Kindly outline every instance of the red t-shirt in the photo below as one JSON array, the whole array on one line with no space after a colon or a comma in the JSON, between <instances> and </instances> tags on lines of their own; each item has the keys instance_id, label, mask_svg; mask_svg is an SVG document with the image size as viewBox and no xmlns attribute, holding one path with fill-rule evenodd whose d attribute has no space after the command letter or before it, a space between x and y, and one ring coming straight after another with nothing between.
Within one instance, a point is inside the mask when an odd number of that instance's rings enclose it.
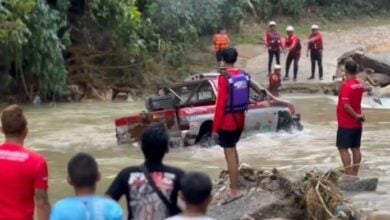
<instances>
[{"instance_id":1,"label":"red t-shirt","mask_svg":"<svg viewBox=\"0 0 390 220\"><path fill-rule=\"evenodd\" d=\"M309 49L313 52L321 52L323 49L323 38L321 34L319 33L315 34L311 34L309 37L309 39L314 39L314 41L309 43Z\"/></svg>"},{"instance_id":2,"label":"red t-shirt","mask_svg":"<svg viewBox=\"0 0 390 220\"><path fill-rule=\"evenodd\" d=\"M244 128L245 118L245 113L233 113L225 114L226 105L228 101L229 95L229 86L227 78L224 76L218 76L218 91L217 96L216 107L213 124L213 132L217 134L220 130L229 131L233 131ZM240 74L241 70L237 68L227 69L228 74L233 76Z\"/></svg>"},{"instance_id":3,"label":"red t-shirt","mask_svg":"<svg viewBox=\"0 0 390 220\"><path fill-rule=\"evenodd\" d=\"M293 36L287 36L285 40L285 47L287 48L291 48L291 51L290 49L289 54L293 55L298 56L301 54L301 46L299 37L295 35L291 35Z\"/></svg>"},{"instance_id":4,"label":"red t-shirt","mask_svg":"<svg viewBox=\"0 0 390 220\"><path fill-rule=\"evenodd\" d=\"M46 160L39 154L24 148L24 147L12 144L4 144L0 146L0 219L25 220L32 220L34 213L34 193L35 189L48 189L48 172Z\"/></svg>"},{"instance_id":5,"label":"red t-shirt","mask_svg":"<svg viewBox=\"0 0 390 220\"><path fill-rule=\"evenodd\" d=\"M361 105L362 98L364 91L364 87L362 83L355 79L349 80L344 83L341 88L339 95L339 99L337 108L337 112L338 126L342 128L361 128L362 124L359 122L348 113L344 110L344 104L349 104L357 114L361 114L362 110Z\"/></svg>"}]
</instances>

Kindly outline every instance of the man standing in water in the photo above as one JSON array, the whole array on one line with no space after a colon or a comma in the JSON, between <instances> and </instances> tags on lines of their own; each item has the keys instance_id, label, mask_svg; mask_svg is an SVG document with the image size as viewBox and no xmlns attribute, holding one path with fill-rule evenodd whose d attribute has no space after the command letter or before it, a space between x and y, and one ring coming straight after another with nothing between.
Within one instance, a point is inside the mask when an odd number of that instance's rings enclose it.
<instances>
[{"instance_id":1,"label":"man standing in water","mask_svg":"<svg viewBox=\"0 0 390 220\"><path fill-rule=\"evenodd\" d=\"M1 130L5 136L5 142L0 147L0 180L1 184L0 191L0 219L25 220L30 220L34 218L34 207L37 211L37 216L38 220L45 220L49 218L50 208L47 191L48 187L48 172L46 160L42 155L27 149L23 145L28 133L27 122L23 112L22 108L17 105L12 105L5 108L1 116Z\"/></svg>"},{"instance_id":2,"label":"man standing in water","mask_svg":"<svg viewBox=\"0 0 390 220\"><path fill-rule=\"evenodd\" d=\"M226 28L220 27L215 35L214 34L213 40L216 56L217 64L218 62L218 68L221 64L222 60L222 51L227 48L229 47L229 45L230 41L225 29Z\"/></svg>"},{"instance_id":3,"label":"man standing in water","mask_svg":"<svg viewBox=\"0 0 390 220\"><path fill-rule=\"evenodd\" d=\"M361 159L361 154L360 150L362 133L362 124L365 120L365 118L362 114L361 102L364 91L364 85L358 80L356 76L358 69L357 64L353 61L347 61L345 65L345 74L346 80L340 89L339 98L337 109L338 130L337 133L337 145L345 171L345 175L350 176L358 176ZM351 150L352 154L352 162L349 150Z\"/></svg>"},{"instance_id":4,"label":"man standing in water","mask_svg":"<svg viewBox=\"0 0 390 220\"><path fill-rule=\"evenodd\" d=\"M220 70L221 74L218 78L218 91L213 126L213 135L219 137L219 145L223 148L227 164L230 180L230 198L225 202L229 202L240 198L242 195L239 189L238 180L238 166L239 162L238 153L236 147L244 128L245 118L245 112L248 108L249 102L249 96L250 80L249 75L235 66L236 60L237 62L238 52L233 48L229 48L222 51L223 66Z\"/></svg>"},{"instance_id":5,"label":"man standing in water","mask_svg":"<svg viewBox=\"0 0 390 220\"><path fill-rule=\"evenodd\" d=\"M273 59L275 56L276 62L276 64L280 65L280 51L281 47L282 47L280 34L277 32L276 27L276 22L272 20L269 24L269 29L265 35L264 40L265 44L268 49L268 54L269 58L268 63L268 76L270 76L272 72L272 67Z\"/></svg>"},{"instance_id":6,"label":"man standing in water","mask_svg":"<svg viewBox=\"0 0 390 220\"><path fill-rule=\"evenodd\" d=\"M312 81L315 77L316 62L318 63L319 73L319 79L322 80L323 78L323 67L322 60L323 42L323 38L320 32L319 31L319 27L316 25L312 25L311 29L312 33L309 37L308 44L307 56L309 56L309 52L310 52L311 64L311 77L307 78Z\"/></svg>"}]
</instances>

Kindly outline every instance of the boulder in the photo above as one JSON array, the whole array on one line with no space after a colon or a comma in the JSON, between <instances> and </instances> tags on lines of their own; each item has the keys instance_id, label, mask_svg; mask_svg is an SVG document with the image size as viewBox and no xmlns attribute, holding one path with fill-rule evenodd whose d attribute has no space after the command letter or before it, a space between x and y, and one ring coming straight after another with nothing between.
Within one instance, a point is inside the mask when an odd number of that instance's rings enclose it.
<instances>
[{"instance_id":1,"label":"boulder","mask_svg":"<svg viewBox=\"0 0 390 220\"><path fill-rule=\"evenodd\" d=\"M367 220L389 220L390 218L390 212L388 211L373 211L375 212L371 212L368 216Z\"/></svg>"},{"instance_id":2,"label":"boulder","mask_svg":"<svg viewBox=\"0 0 390 220\"><path fill-rule=\"evenodd\" d=\"M341 190L346 191L360 192L369 191L376 191L379 180L378 178L366 178L368 179L352 180L344 180L339 182L339 186Z\"/></svg>"},{"instance_id":3,"label":"boulder","mask_svg":"<svg viewBox=\"0 0 390 220\"><path fill-rule=\"evenodd\" d=\"M384 86L390 85L390 74L378 73L372 73L371 76L376 83L381 87L386 87Z\"/></svg>"},{"instance_id":4,"label":"boulder","mask_svg":"<svg viewBox=\"0 0 390 220\"><path fill-rule=\"evenodd\" d=\"M292 219L329 219L329 215L325 210L336 213L336 209L341 203L345 206L344 210L352 214L352 210L342 197L341 192L337 186L337 182L339 174L335 172L320 173L316 172L309 172L301 181L293 182L281 174L275 169L268 171L258 170L246 165L241 165L239 169L239 179L240 189L243 195L240 199L224 204L224 200L228 197L229 191L229 180L227 171L222 171L214 187L214 200L209 209L209 215L217 219L232 220L241 220ZM322 200L327 204L326 208L321 204L320 200Z\"/></svg>"}]
</instances>

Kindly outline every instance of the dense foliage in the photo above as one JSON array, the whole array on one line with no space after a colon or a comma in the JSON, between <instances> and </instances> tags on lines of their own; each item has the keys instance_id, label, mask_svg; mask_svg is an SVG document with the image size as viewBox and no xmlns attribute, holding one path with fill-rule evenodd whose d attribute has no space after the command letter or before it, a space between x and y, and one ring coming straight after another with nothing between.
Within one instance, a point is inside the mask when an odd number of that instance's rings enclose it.
<instances>
[{"instance_id":1,"label":"dense foliage","mask_svg":"<svg viewBox=\"0 0 390 220\"><path fill-rule=\"evenodd\" d=\"M292 16L297 18L304 14L313 14L317 17L336 18L363 13L377 13L390 8L390 2L386 0L231 0L0 0L0 94L5 88L11 93L23 94L25 98L31 99L36 95L46 98L52 98L63 91L68 83L74 83L80 85L89 92L106 89L115 86L126 86L138 89L153 88L156 84L177 79L180 74L187 73L189 49L198 44L200 37L211 35L220 25L233 29L238 29L242 23L248 20L262 21L281 16Z\"/></svg>"}]
</instances>

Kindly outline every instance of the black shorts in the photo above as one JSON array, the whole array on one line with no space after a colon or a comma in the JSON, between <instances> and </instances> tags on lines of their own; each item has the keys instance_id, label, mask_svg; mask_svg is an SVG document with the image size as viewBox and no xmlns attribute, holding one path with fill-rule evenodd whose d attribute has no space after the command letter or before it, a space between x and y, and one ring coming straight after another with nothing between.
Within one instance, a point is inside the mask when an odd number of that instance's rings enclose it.
<instances>
[{"instance_id":1,"label":"black shorts","mask_svg":"<svg viewBox=\"0 0 390 220\"><path fill-rule=\"evenodd\" d=\"M216 58L217 62L221 62L222 60L222 51L218 51L217 53L216 51Z\"/></svg>"},{"instance_id":2,"label":"black shorts","mask_svg":"<svg viewBox=\"0 0 390 220\"><path fill-rule=\"evenodd\" d=\"M339 148L347 149L352 148L360 148L361 144L362 130L362 128L338 128L337 135L336 146Z\"/></svg>"},{"instance_id":3,"label":"black shorts","mask_svg":"<svg viewBox=\"0 0 390 220\"><path fill-rule=\"evenodd\" d=\"M225 131L223 130L219 131L219 145L223 148L231 148L236 147L236 145L238 142L241 136L242 132L241 128L240 130L232 131Z\"/></svg>"}]
</instances>

